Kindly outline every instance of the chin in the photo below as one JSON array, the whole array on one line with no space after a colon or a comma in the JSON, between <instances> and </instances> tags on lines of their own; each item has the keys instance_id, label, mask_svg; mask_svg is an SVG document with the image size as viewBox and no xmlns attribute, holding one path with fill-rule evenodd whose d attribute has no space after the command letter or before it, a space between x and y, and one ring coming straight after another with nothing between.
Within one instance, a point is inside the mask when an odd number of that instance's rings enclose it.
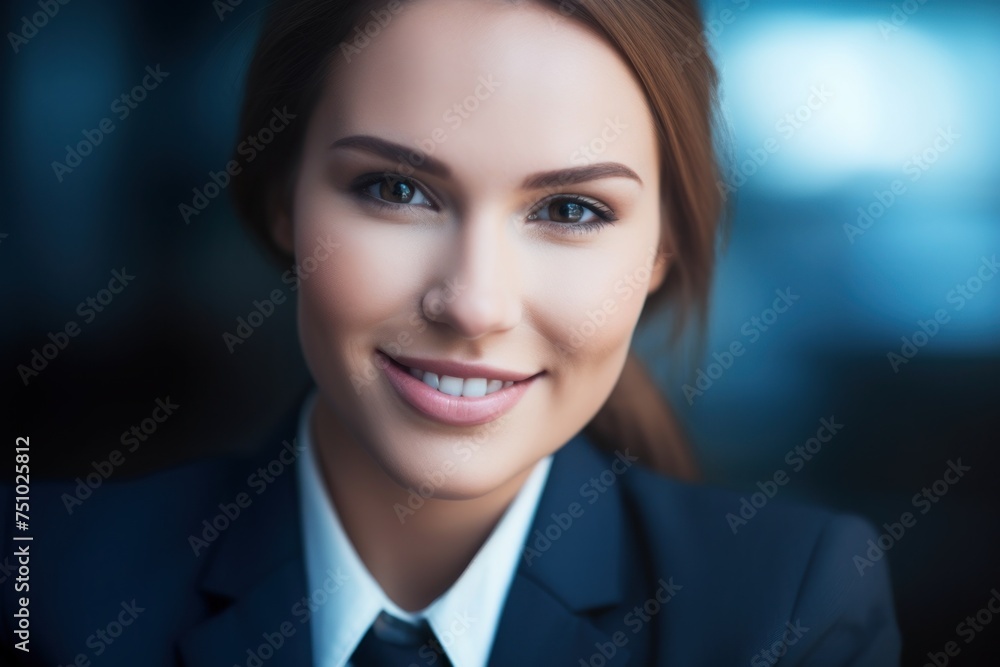
<instances>
[{"instance_id":1,"label":"chin","mask_svg":"<svg viewBox=\"0 0 1000 667\"><path fill-rule=\"evenodd\" d=\"M521 451L516 443L529 443L528 438L493 434L490 428L497 430L502 429L501 420L469 429L464 435L422 433L414 429L406 429L403 433L385 434L377 438L377 443L367 442L365 448L375 461L400 488L424 498L458 500L479 498L499 489L548 453Z\"/></svg>"}]
</instances>

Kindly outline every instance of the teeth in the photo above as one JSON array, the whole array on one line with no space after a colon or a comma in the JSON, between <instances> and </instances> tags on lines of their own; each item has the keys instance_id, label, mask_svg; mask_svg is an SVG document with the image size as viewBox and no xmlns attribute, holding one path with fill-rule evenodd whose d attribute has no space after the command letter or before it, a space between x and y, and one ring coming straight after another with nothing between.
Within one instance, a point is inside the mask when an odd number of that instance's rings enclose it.
<instances>
[{"instance_id":1,"label":"teeth","mask_svg":"<svg viewBox=\"0 0 1000 667\"><path fill-rule=\"evenodd\" d=\"M444 375L440 376L440 383L437 389L442 392L454 396L462 396L464 381L460 378Z\"/></svg>"},{"instance_id":2,"label":"teeth","mask_svg":"<svg viewBox=\"0 0 1000 667\"><path fill-rule=\"evenodd\" d=\"M469 397L480 397L486 395L487 385L487 380L484 378L472 378L464 381L462 389L462 396Z\"/></svg>"},{"instance_id":3,"label":"teeth","mask_svg":"<svg viewBox=\"0 0 1000 667\"><path fill-rule=\"evenodd\" d=\"M435 389L439 389L439 378L437 374L429 372L424 372L423 374L422 381L426 384L430 386Z\"/></svg>"},{"instance_id":4,"label":"teeth","mask_svg":"<svg viewBox=\"0 0 1000 667\"><path fill-rule=\"evenodd\" d=\"M473 397L482 397L513 385L514 381L503 381L484 378L461 378L445 375L439 375L428 371L424 371L414 368L408 368L409 373L429 386L446 394L454 396Z\"/></svg>"}]
</instances>

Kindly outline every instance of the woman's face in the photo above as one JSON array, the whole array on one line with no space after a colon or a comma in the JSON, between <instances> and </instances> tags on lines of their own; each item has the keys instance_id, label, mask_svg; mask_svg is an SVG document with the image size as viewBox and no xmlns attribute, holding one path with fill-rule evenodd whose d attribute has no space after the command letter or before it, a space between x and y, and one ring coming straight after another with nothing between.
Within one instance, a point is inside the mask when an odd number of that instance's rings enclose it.
<instances>
[{"instance_id":1,"label":"woman's face","mask_svg":"<svg viewBox=\"0 0 1000 667\"><path fill-rule=\"evenodd\" d=\"M423 0L368 15L368 38L338 45L324 91L308 123L290 219L277 222L278 241L293 245L298 261L330 255L302 277L299 292L299 330L305 358L321 393L320 409L330 411L342 428L340 434L318 434L321 439L352 438L400 485L446 498L475 498L499 487L566 442L598 411L619 378L644 299L661 284L668 263L660 253L661 219L657 141L652 118L634 74L610 46L574 20L532 3Z\"/></svg>"}]
</instances>

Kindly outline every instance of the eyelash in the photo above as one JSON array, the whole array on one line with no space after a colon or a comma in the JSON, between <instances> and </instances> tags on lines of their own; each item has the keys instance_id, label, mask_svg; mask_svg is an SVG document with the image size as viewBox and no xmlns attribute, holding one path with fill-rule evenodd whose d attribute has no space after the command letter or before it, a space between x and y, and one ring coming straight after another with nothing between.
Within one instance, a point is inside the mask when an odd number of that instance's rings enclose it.
<instances>
[{"instance_id":1,"label":"eyelash","mask_svg":"<svg viewBox=\"0 0 1000 667\"><path fill-rule=\"evenodd\" d=\"M390 202L380 199L365 191L373 185L381 183L391 178L410 184L421 191L428 200L435 206L440 205L425 191L427 190L421 183L409 178L403 178L391 173L383 173L379 174L369 174L363 175L354 180L349 186L350 191L368 204L384 210L396 210L413 205Z\"/></svg>"},{"instance_id":2,"label":"eyelash","mask_svg":"<svg viewBox=\"0 0 1000 667\"><path fill-rule=\"evenodd\" d=\"M546 225L558 228L563 233L583 234L597 232L601 228L608 225L612 225L619 219L613 210L598 200L578 195L554 195L544 200L529 213L528 217L531 221L541 211L558 202L576 203L592 211L597 218L589 221L572 223L563 223L541 220Z\"/></svg>"},{"instance_id":3,"label":"eyelash","mask_svg":"<svg viewBox=\"0 0 1000 667\"><path fill-rule=\"evenodd\" d=\"M528 215L530 220L541 211L557 202L576 203L590 210L598 219L584 222L566 223L538 220L547 226L557 228L560 233L583 234L596 232L604 226L613 224L619 219L612 209L598 200L578 195L553 195L534 207ZM350 191L368 204L382 210L397 211L412 204L388 202L366 192L372 185L379 184L390 178L401 178L394 174L383 173L379 174L366 174L355 179L349 186ZM403 181L420 190L435 207L439 205L422 184L411 178L402 178Z\"/></svg>"}]
</instances>

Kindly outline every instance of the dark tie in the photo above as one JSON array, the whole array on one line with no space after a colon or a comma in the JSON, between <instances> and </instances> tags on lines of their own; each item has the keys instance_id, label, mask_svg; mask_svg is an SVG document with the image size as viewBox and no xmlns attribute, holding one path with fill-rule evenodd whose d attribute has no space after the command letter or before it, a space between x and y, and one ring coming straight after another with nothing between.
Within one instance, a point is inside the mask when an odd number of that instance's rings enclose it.
<instances>
[{"instance_id":1,"label":"dark tie","mask_svg":"<svg viewBox=\"0 0 1000 667\"><path fill-rule=\"evenodd\" d=\"M451 664L426 620L422 620L419 625L414 625L390 615L382 611L373 623L352 656L350 664L354 667L451 667Z\"/></svg>"}]
</instances>

